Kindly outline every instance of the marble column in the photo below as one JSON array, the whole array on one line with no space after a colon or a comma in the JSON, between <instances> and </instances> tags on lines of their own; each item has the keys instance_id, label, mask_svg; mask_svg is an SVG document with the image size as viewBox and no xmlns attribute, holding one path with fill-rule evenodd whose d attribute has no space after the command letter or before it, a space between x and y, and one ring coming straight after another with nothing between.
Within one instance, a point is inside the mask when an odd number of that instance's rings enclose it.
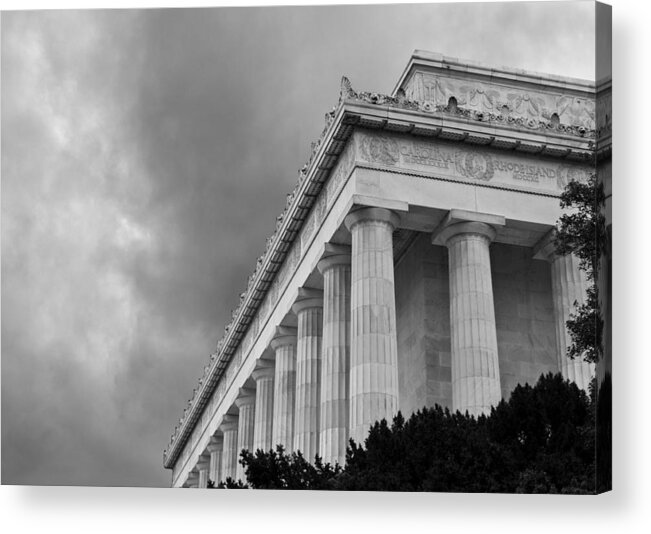
<instances>
[{"instance_id":1,"label":"marble column","mask_svg":"<svg viewBox=\"0 0 651 534\"><path fill-rule=\"evenodd\" d=\"M272 439L273 425L274 385L274 377L275 371L274 366L270 365L269 366L261 367L253 371L252 376L256 383L255 417L253 447L252 452L258 449L268 451L274 447Z\"/></svg>"},{"instance_id":2,"label":"marble column","mask_svg":"<svg viewBox=\"0 0 651 534\"><path fill-rule=\"evenodd\" d=\"M237 452L237 457L236 478L245 481L246 479L243 467L240 462L240 454L243 449L247 450L251 452L253 447L255 416L255 404L256 396L254 390L244 390L241 397L236 398L235 404L239 408L238 425Z\"/></svg>"},{"instance_id":3,"label":"marble column","mask_svg":"<svg viewBox=\"0 0 651 534\"><path fill-rule=\"evenodd\" d=\"M223 418L222 424L219 427L223 434L223 448L222 455L221 478L223 482L229 477L235 480L236 474L238 455L238 417L226 414Z\"/></svg>"},{"instance_id":4,"label":"marble column","mask_svg":"<svg viewBox=\"0 0 651 534\"><path fill-rule=\"evenodd\" d=\"M578 387L587 391L591 380L594 375L594 364L588 363L579 357L572 359L567 356L567 351L572 342L570 334L566 327L566 323L572 313L576 311L576 302L579 306L585 302L588 283L585 271L581 270L579 266L579 259L573 255L558 255L555 251L553 233L549 233L535 248L535 258L543 259L550 263L557 348L557 354L559 370L564 378L575 382Z\"/></svg>"},{"instance_id":5,"label":"marble column","mask_svg":"<svg viewBox=\"0 0 651 534\"><path fill-rule=\"evenodd\" d=\"M344 221L352 236L351 285L350 396L350 436L358 443L364 443L371 425L384 418L390 423L398 410L398 376L396 323L392 234L399 221L398 215L390 210L379 208L363 208L350 213Z\"/></svg>"},{"instance_id":6,"label":"marble column","mask_svg":"<svg viewBox=\"0 0 651 534\"><path fill-rule=\"evenodd\" d=\"M210 455L209 479L216 485L221 481L221 468L222 460L223 440L222 436L217 437L213 436L207 448Z\"/></svg>"},{"instance_id":7,"label":"marble column","mask_svg":"<svg viewBox=\"0 0 651 534\"><path fill-rule=\"evenodd\" d=\"M272 443L274 448L281 443L287 452L293 450L296 370L296 329L281 327L276 337L272 340L271 345L276 357L275 362L274 387Z\"/></svg>"},{"instance_id":8,"label":"marble column","mask_svg":"<svg viewBox=\"0 0 651 534\"><path fill-rule=\"evenodd\" d=\"M317 266L324 278L323 336L322 347L320 429L320 440L319 451L325 463L344 465L349 433L350 328L351 255L346 253L332 255L321 260Z\"/></svg>"},{"instance_id":9,"label":"marble column","mask_svg":"<svg viewBox=\"0 0 651 534\"><path fill-rule=\"evenodd\" d=\"M197 465L197 467L199 474L198 486L201 490L207 488L207 484L209 472L209 459L205 458L200 461Z\"/></svg>"},{"instance_id":10,"label":"marble column","mask_svg":"<svg viewBox=\"0 0 651 534\"><path fill-rule=\"evenodd\" d=\"M491 406L498 404L501 398L499 365L489 246L496 234L495 227L484 222L467 221L454 223L443 228L438 237L448 248L449 265L452 381L453 409L476 416L490 413Z\"/></svg>"},{"instance_id":11,"label":"marble column","mask_svg":"<svg viewBox=\"0 0 651 534\"><path fill-rule=\"evenodd\" d=\"M309 462L313 462L315 455L319 453L319 417L321 397L321 361L323 318L323 291L308 289L300 289L299 298L292 308L298 319L295 409L294 438L294 450L302 452L304 456Z\"/></svg>"}]
</instances>

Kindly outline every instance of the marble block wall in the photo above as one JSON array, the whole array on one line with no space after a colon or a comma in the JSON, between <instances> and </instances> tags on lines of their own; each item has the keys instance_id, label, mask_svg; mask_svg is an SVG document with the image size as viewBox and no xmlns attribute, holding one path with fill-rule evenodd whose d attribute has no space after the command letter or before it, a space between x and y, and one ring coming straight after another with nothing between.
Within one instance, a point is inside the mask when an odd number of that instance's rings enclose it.
<instances>
[{"instance_id":1,"label":"marble block wall","mask_svg":"<svg viewBox=\"0 0 651 534\"><path fill-rule=\"evenodd\" d=\"M501 244L494 244L491 250L491 262L502 396L506 399L518 383L534 385L541 373L559 372L556 353L556 336L553 309L551 274L548 262L532 259L533 252L530 248Z\"/></svg>"},{"instance_id":2,"label":"marble block wall","mask_svg":"<svg viewBox=\"0 0 651 534\"><path fill-rule=\"evenodd\" d=\"M446 247L432 245L428 234L420 234L396 264L395 273L399 376L399 407L405 417L424 406L452 406L448 254ZM491 247L491 262L502 397L507 397L518 383L535 383L542 373L557 372L556 350L550 268L546 261L534 260L531 248L493 243Z\"/></svg>"},{"instance_id":3,"label":"marble block wall","mask_svg":"<svg viewBox=\"0 0 651 534\"><path fill-rule=\"evenodd\" d=\"M443 247L434 247L426 234L421 234L400 260L395 271L399 376L399 407L405 417L424 406L451 406L452 399L450 345L449 289L447 250Z\"/></svg>"}]
</instances>

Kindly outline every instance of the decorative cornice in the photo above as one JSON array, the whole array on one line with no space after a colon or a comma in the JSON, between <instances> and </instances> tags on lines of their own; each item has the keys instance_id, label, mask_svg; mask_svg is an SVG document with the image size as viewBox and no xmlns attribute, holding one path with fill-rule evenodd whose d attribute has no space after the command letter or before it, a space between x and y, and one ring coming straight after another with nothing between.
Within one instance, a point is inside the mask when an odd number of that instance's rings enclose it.
<instances>
[{"instance_id":1,"label":"decorative cornice","mask_svg":"<svg viewBox=\"0 0 651 534\"><path fill-rule=\"evenodd\" d=\"M415 135L435 136L477 144L487 144L508 150L518 147L526 150L527 144L496 136L474 135L467 132L458 133L459 128L447 130L443 127L423 128L410 124L397 126L386 120L366 119L363 111L350 111L350 107L359 104L378 108L386 118L391 111L405 111L440 118L464 119L491 125L503 125L522 131L545 132L582 140L594 136L594 130L586 130L583 126L554 124L542 121L530 122L508 114L480 112L460 106L452 101L445 105L408 99L401 88L392 96L376 93L354 91L348 78L342 77L338 104L325 114L324 127L317 141L312 143L310 156L298 173L297 183L287 198L283 212L277 217L274 232L267 240L263 254L257 259L254 271L248 278L246 290L241 293L237 307L232 311L231 320L224 328L224 333L204 370L203 374L176 427L163 457L166 469L173 467L204 408L209 400L255 316L313 204L344 146L355 127L377 127L398 131L408 131ZM593 148L589 143L585 150L560 150L543 145L534 149L551 156L583 158ZM413 115L410 120L417 122Z\"/></svg>"}]
</instances>

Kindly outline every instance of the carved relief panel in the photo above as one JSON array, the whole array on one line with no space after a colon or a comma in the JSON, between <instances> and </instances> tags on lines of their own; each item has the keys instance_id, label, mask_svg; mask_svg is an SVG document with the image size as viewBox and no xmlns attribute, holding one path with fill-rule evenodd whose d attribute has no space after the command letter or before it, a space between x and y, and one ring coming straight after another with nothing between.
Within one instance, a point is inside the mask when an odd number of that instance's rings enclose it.
<instances>
[{"instance_id":1,"label":"carved relief panel","mask_svg":"<svg viewBox=\"0 0 651 534\"><path fill-rule=\"evenodd\" d=\"M461 146L441 141L421 140L382 133L358 132L354 136L359 149L359 159L364 162L385 167L396 167L406 170L411 170L453 179L503 187L534 189L547 193L558 194L570 180L585 181L589 176L590 168L584 165L552 160L529 155L516 156L509 153L466 145Z\"/></svg>"}]
</instances>

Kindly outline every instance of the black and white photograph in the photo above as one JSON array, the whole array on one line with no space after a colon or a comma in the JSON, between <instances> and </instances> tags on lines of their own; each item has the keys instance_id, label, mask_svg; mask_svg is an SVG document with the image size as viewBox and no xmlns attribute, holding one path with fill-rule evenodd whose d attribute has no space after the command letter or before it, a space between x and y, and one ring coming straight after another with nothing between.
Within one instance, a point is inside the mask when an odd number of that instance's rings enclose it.
<instances>
[{"instance_id":1,"label":"black and white photograph","mask_svg":"<svg viewBox=\"0 0 651 534\"><path fill-rule=\"evenodd\" d=\"M553 494L555 499L584 499L613 490L613 247L613 103L613 9L606 3L586 1L336 5L103 6L99 9L3 9L1 16L2 242L2 486L197 489L175 495L249 495L261 490L452 494Z\"/></svg>"}]
</instances>

